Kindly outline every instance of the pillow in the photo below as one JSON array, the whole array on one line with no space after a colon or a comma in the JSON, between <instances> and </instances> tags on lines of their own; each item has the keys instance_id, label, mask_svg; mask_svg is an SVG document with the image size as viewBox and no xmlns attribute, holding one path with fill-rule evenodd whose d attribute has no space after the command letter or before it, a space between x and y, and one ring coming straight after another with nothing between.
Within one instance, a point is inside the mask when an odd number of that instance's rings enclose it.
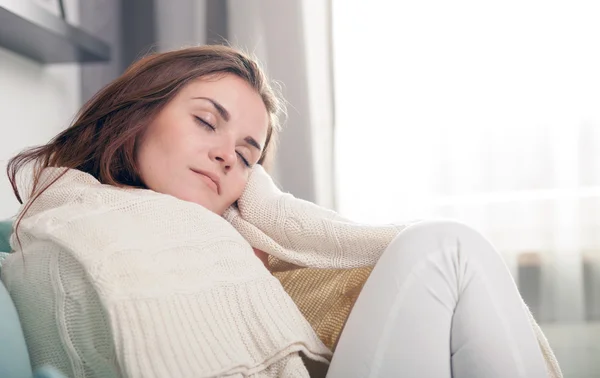
<instances>
[{"instance_id":1,"label":"pillow","mask_svg":"<svg viewBox=\"0 0 600 378\"><path fill-rule=\"evenodd\" d=\"M11 250L10 244L9 242L10 236L12 232L12 228L13 222L9 220L4 220L6 221L0 221L0 252L10 252Z\"/></svg>"},{"instance_id":2,"label":"pillow","mask_svg":"<svg viewBox=\"0 0 600 378\"><path fill-rule=\"evenodd\" d=\"M334 352L337 342L352 308L373 268L367 267L348 269L333 269L301 268L285 262L271 256L269 260L269 268L272 273L280 282L285 290L295 303L323 343Z\"/></svg>"}]
</instances>

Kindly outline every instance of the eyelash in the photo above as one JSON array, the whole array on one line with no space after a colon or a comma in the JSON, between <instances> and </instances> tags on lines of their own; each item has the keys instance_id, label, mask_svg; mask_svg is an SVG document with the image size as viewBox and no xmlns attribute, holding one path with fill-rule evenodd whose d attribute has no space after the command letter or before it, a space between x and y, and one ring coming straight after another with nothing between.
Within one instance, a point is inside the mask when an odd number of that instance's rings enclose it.
<instances>
[{"instance_id":1,"label":"eyelash","mask_svg":"<svg viewBox=\"0 0 600 378\"><path fill-rule=\"evenodd\" d=\"M197 122L203 126L211 131L215 131L216 129L215 127L201 118L197 116L194 116ZM251 168L250 164L246 158L240 153L236 151L236 153L238 156L242 161L246 167Z\"/></svg>"},{"instance_id":2,"label":"eyelash","mask_svg":"<svg viewBox=\"0 0 600 378\"><path fill-rule=\"evenodd\" d=\"M216 129L214 126L207 122L203 119L197 116L194 116L194 117L198 123L207 128L211 130L211 131L215 131Z\"/></svg>"},{"instance_id":3,"label":"eyelash","mask_svg":"<svg viewBox=\"0 0 600 378\"><path fill-rule=\"evenodd\" d=\"M246 159L242 154L236 151L237 154L240 158L246 167L249 168L250 166L249 162Z\"/></svg>"}]
</instances>

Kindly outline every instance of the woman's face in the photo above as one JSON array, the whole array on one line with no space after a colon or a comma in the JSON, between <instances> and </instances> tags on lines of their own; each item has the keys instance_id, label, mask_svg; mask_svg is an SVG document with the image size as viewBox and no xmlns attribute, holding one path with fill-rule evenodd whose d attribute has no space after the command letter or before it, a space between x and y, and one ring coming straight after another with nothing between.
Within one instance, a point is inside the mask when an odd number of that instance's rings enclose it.
<instances>
[{"instance_id":1,"label":"woman's face","mask_svg":"<svg viewBox=\"0 0 600 378\"><path fill-rule=\"evenodd\" d=\"M197 203L220 215L239 198L247 182L251 168L259 160L266 141L269 119L267 110L259 94L244 80L231 73L217 78L201 78L184 87L162 110L150 124L142 137L136 156L142 180L148 188L161 193L168 194L183 200Z\"/></svg>"}]
</instances>

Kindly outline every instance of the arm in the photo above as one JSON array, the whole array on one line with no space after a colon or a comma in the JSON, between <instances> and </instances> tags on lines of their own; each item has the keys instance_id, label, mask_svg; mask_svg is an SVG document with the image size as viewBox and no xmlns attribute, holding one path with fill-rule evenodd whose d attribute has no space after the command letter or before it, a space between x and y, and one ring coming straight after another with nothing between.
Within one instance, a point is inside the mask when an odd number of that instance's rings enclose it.
<instances>
[{"instance_id":1,"label":"arm","mask_svg":"<svg viewBox=\"0 0 600 378\"><path fill-rule=\"evenodd\" d=\"M348 268L375 264L382 252L404 226L396 225L387 225L375 226L356 223L343 218L333 211L318 206L310 202L299 199L278 189L270 177L261 166L255 166L244 192L238 202L238 209L230 208L224 217L255 247L284 260L303 266L326 268Z\"/></svg>"},{"instance_id":2,"label":"arm","mask_svg":"<svg viewBox=\"0 0 600 378\"><path fill-rule=\"evenodd\" d=\"M253 249L254 253L256 256L263 264L267 269L269 269L268 256L269 255L265 252L261 250L254 248Z\"/></svg>"}]
</instances>

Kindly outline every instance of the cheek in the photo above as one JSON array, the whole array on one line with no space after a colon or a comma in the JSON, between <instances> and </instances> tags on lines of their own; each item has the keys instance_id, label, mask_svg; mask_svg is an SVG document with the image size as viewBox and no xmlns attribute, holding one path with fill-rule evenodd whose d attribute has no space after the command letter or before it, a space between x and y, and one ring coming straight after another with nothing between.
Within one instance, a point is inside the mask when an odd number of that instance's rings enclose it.
<instances>
[{"instance_id":1,"label":"cheek","mask_svg":"<svg viewBox=\"0 0 600 378\"><path fill-rule=\"evenodd\" d=\"M148 183L146 182L148 174L151 170L149 169L152 164L150 160L151 155L148 150L149 148L148 144L143 141L137 148L135 156L136 163L138 167L139 173L143 181L148 185Z\"/></svg>"},{"instance_id":2,"label":"cheek","mask_svg":"<svg viewBox=\"0 0 600 378\"><path fill-rule=\"evenodd\" d=\"M236 178L231 180L230 185L230 190L228 194L228 201L232 203L238 200L243 192L245 187L248 180L248 174L242 174Z\"/></svg>"},{"instance_id":3,"label":"cheek","mask_svg":"<svg viewBox=\"0 0 600 378\"><path fill-rule=\"evenodd\" d=\"M136 155L137 162L140 175L145 185L150 188L157 191L162 191L166 190L166 186L169 182L169 176L173 173L170 167L172 159L176 156L173 152L178 150L170 147L168 138L161 138L159 134L151 134L142 140L138 148Z\"/></svg>"}]
</instances>

